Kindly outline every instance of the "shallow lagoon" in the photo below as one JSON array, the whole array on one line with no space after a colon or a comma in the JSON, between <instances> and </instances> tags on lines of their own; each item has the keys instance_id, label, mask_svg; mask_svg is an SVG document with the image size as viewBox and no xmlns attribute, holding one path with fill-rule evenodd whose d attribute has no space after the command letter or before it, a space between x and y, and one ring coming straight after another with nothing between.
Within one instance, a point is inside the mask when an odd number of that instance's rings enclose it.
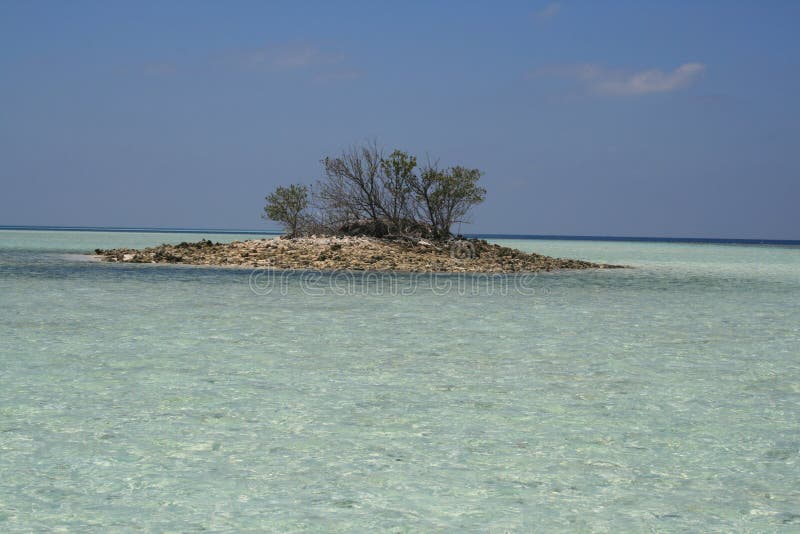
<instances>
[{"instance_id":1,"label":"shallow lagoon","mask_svg":"<svg viewBox=\"0 0 800 534\"><path fill-rule=\"evenodd\" d=\"M397 277L389 287L373 278L331 284L331 277L286 276L265 291L248 270L92 263L74 254L102 248L209 239L223 241L254 236L91 232L0 231L0 531L53 529L172 530L530 530L666 531L695 530L797 530L800 522L800 247L575 241L502 241L527 251L635 266L628 270L549 273L526 279L524 291L486 279L448 286L442 277Z\"/></svg>"}]
</instances>

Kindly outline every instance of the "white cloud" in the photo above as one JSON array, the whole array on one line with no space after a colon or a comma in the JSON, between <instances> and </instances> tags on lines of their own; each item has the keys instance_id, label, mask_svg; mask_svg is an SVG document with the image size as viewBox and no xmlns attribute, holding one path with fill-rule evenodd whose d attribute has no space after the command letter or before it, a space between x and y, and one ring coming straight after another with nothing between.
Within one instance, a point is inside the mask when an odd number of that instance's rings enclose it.
<instances>
[{"instance_id":1,"label":"white cloud","mask_svg":"<svg viewBox=\"0 0 800 534\"><path fill-rule=\"evenodd\" d=\"M639 95L669 92L685 88L695 82L706 70L706 66L701 63L693 62L681 65L669 73L658 69L650 69L632 72L610 69L594 64L588 64L558 67L532 73L532 77L551 76L574 79L584 83L589 90L597 93L611 95Z\"/></svg>"},{"instance_id":2,"label":"white cloud","mask_svg":"<svg viewBox=\"0 0 800 534\"><path fill-rule=\"evenodd\" d=\"M540 21L544 21L549 20L553 18L560 12L561 6L559 2L554 2L547 5L543 8L535 13L535 17Z\"/></svg>"},{"instance_id":3,"label":"white cloud","mask_svg":"<svg viewBox=\"0 0 800 534\"><path fill-rule=\"evenodd\" d=\"M670 92L687 87L697 79L706 69L705 65L698 63L687 63L680 66L671 72L664 72L657 69L653 69L631 73L618 78L600 79L596 81L596 87L598 91L607 94L636 95L663 92Z\"/></svg>"},{"instance_id":4,"label":"white cloud","mask_svg":"<svg viewBox=\"0 0 800 534\"><path fill-rule=\"evenodd\" d=\"M178 69L176 64L171 62L154 62L143 65L144 71L147 75L156 76L167 76L172 75L176 73Z\"/></svg>"},{"instance_id":5,"label":"white cloud","mask_svg":"<svg viewBox=\"0 0 800 534\"><path fill-rule=\"evenodd\" d=\"M315 84L325 84L351 81L362 77L362 71L351 64L342 53L320 47L312 43L302 41L300 42L276 43L259 48L232 50L219 58L220 64L227 67L280 77L289 76L299 76Z\"/></svg>"},{"instance_id":6,"label":"white cloud","mask_svg":"<svg viewBox=\"0 0 800 534\"><path fill-rule=\"evenodd\" d=\"M362 77L362 72L356 69L340 69L318 73L314 78L314 82L322 84L328 83L341 82L356 80Z\"/></svg>"},{"instance_id":7,"label":"white cloud","mask_svg":"<svg viewBox=\"0 0 800 534\"><path fill-rule=\"evenodd\" d=\"M313 45L308 43L273 45L247 52L242 55L242 59L245 64L252 67L268 67L278 69L299 69L322 65L328 65L341 62L344 57L340 54L333 54L325 52Z\"/></svg>"}]
</instances>

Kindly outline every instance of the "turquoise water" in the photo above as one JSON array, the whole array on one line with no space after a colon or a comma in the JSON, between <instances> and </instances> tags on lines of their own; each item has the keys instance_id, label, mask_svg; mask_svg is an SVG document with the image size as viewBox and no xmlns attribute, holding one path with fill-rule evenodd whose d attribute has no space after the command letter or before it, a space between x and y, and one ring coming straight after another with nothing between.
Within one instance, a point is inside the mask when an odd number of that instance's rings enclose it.
<instances>
[{"instance_id":1,"label":"turquoise water","mask_svg":"<svg viewBox=\"0 0 800 534\"><path fill-rule=\"evenodd\" d=\"M0 532L60 529L72 531L354 531L799 531L800 523L800 248L784 247L564 241L509 241L503 243L539 253L634 265L630 270L551 273L526 280L526 291L496 291L485 278L465 290L442 291L442 277L399 277L393 282L409 291L381 291L376 280L351 279L344 290L332 292L329 278L284 277L271 292L255 284L249 270L93 263L75 255L98 247L143 246L167 241L232 240L240 236L80 232L0 231Z\"/></svg>"}]
</instances>

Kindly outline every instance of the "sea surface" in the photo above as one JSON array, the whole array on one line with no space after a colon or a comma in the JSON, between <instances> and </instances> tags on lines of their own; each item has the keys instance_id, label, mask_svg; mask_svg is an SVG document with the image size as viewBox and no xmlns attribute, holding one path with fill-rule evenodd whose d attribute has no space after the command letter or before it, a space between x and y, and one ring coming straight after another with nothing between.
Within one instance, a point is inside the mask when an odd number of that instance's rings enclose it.
<instances>
[{"instance_id":1,"label":"sea surface","mask_svg":"<svg viewBox=\"0 0 800 534\"><path fill-rule=\"evenodd\" d=\"M178 531L397 531L800 532L800 246L501 239L503 244L544 254L631 265L632 269L549 273L531 277L373 276L268 273L239 269L97 263L82 255L100 247L135 247L205 238L226 242L254 235L0 230L0 532L65 530L77 532Z\"/></svg>"}]
</instances>

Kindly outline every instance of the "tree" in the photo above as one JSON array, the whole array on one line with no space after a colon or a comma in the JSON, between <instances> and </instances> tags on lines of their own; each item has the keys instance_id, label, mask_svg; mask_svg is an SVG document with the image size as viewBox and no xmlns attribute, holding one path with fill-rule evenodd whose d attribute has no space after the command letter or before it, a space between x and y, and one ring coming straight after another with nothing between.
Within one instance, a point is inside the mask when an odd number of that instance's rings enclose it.
<instances>
[{"instance_id":1,"label":"tree","mask_svg":"<svg viewBox=\"0 0 800 534\"><path fill-rule=\"evenodd\" d=\"M379 177L381 170L382 152L374 141L359 147L354 147L345 151L338 157L327 157L322 160L325 176L318 186L318 195L321 207L326 213L326 219L340 224L366 219L375 224L379 223L383 214L380 205L380 191L381 183Z\"/></svg>"},{"instance_id":2,"label":"tree","mask_svg":"<svg viewBox=\"0 0 800 534\"><path fill-rule=\"evenodd\" d=\"M291 237L299 235L303 221L303 216L305 211L308 206L308 186L293 184L287 187L280 186L272 193L265 198L266 204L264 209L266 218L282 223L284 227Z\"/></svg>"},{"instance_id":3,"label":"tree","mask_svg":"<svg viewBox=\"0 0 800 534\"><path fill-rule=\"evenodd\" d=\"M449 236L452 225L459 222L468 222L466 217L472 207L482 202L485 198L486 190L476 184L482 175L480 170L457 166L444 170L440 170L436 163L428 163L417 178L410 182L415 198L415 206L418 219L432 227L437 238L445 238Z\"/></svg>"},{"instance_id":4,"label":"tree","mask_svg":"<svg viewBox=\"0 0 800 534\"><path fill-rule=\"evenodd\" d=\"M374 141L344 151L338 156L321 159L324 173L309 200L309 188L299 185L279 188L267 198L266 216L284 224L289 235L294 236L304 233L367 235L375 237L429 237L444 239L450 238L450 229L455 223L464 222L470 210L485 199L486 190L477 184L483 174L477 169L455 166L444 170L429 161L425 166L417 168L417 158L397 149L384 158L384 152Z\"/></svg>"},{"instance_id":5,"label":"tree","mask_svg":"<svg viewBox=\"0 0 800 534\"><path fill-rule=\"evenodd\" d=\"M417 164L416 158L403 151L395 150L389 157L381 160L381 188L379 198L379 209L387 220L390 232L403 233L405 224L412 218L413 200L411 185L416 178L414 171Z\"/></svg>"}]
</instances>

